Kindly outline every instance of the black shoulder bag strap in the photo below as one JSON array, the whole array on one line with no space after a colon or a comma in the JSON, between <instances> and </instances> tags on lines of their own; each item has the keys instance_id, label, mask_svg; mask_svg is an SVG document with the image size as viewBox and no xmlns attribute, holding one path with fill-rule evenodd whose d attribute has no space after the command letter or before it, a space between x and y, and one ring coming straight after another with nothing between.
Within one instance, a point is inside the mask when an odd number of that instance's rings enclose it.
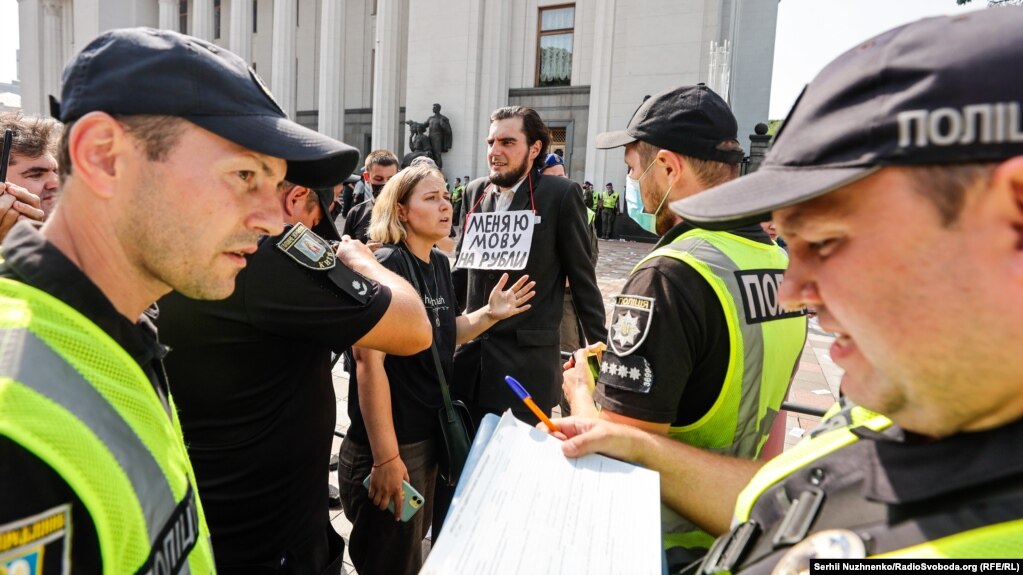
<instances>
[{"instance_id":1,"label":"black shoulder bag strap","mask_svg":"<svg viewBox=\"0 0 1023 575\"><path fill-rule=\"evenodd\" d=\"M443 371L436 342L436 338L432 338L431 351L443 399L446 419L450 423L454 423L456 415L452 406L452 402L448 386ZM401 244L397 249L401 253L403 264L408 270L408 278L417 293L422 297L422 292L418 278L420 273L419 266L412 260L405 245ZM425 284L425 277L423 280Z\"/></svg>"}]
</instances>

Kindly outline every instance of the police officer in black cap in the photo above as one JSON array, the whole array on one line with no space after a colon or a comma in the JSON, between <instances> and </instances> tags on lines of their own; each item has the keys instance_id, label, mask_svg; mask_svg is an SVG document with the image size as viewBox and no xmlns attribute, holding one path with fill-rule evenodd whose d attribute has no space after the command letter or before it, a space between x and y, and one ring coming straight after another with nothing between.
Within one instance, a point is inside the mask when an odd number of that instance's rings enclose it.
<instances>
[{"instance_id":1,"label":"police officer in black cap","mask_svg":"<svg viewBox=\"0 0 1023 575\"><path fill-rule=\"evenodd\" d=\"M169 31L137 28L108 31L87 44L66 67L60 101L52 100L51 113L67 125L60 145L62 200L43 227L19 222L4 241L0 284L0 573L214 573L209 533L162 361L167 352L151 322L152 303L173 289L195 298L223 299L235 290L235 279L261 235L278 235L283 227L277 184L286 176L304 186L333 186L350 173L358 158L357 150L289 121L255 73L240 57L207 42Z\"/></svg>"},{"instance_id":2,"label":"police officer in black cap","mask_svg":"<svg viewBox=\"0 0 1023 575\"><path fill-rule=\"evenodd\" d=\"M278 191L287 227L282 235L264 238L238 278L234 296L219 302L199 302L173 293L160 301L159 329L174 352L166 363L204 503L220 573L338 573L343 544L329 523L326 464L329 459L336 414L330 355L357 344L399 355L418 352L430 344L431 334L423 306L410 285L381 266L362 242L340 237L327 211L334 198L332 188L312 189L284 182Z\"/></svg>"},{"instance_id":3,"label":"police officer in black cap","mask_svg":"<svg viewBox=\"0 0 1023 575\"><path fill-rule=\"evenodd\" d=\"M759 455L797 367L806 335L806 321L800 312L786 312L777 305L777 282L787 265L787 256L758 225L736 226L717 232L698 229L666 208L671 201L697 196L710 186L736 178L743 153L736 140L737 122L724 100L703 84L665 90L644 101L625 130L598 135L597 148L625 147L625 160L629 169L626 192L631 217L647 230L662 236L655 250L638 263L614 303L605 355L596 384L595 400L602 408L600 417L666 435L682 442L753 460ZM661 514L665 547L686 560L687 550L708 548L714 538L666 507ZM564 391L576 416L595 412L591 396L592 380L573 377L579 370L566 373Z\"/></svg>"},{"instance_id":4,"label":"police officer in black cap","mask_svg":"<svg viewBox=\"0 0 1023 575\"><path fill-rule=\"evenodd\" d=\"M566 419L557 423L570 438L562 447L571 456L597 450L660 470L663 501L719 536L697 573L798 573L810 571L812 559L842 559L831 567L850 570L855 558L914 559L912 564L865 566L937 570L951 567L925 561L943 558L1017 558L1023 556L1023 370L1018 343L1023 340L1023 100L1022 8L1006 8L923 20L883 33L835 59L809 84L787 119L760 171L671 205L685 220L716 229L772 219L788 242L791 261L778 295L785 307L813 306L823 327L837 335L829 355L843 370L844 401L800 444L763 465L709 453L603 421Z\"/></svg>"}]
</instances>

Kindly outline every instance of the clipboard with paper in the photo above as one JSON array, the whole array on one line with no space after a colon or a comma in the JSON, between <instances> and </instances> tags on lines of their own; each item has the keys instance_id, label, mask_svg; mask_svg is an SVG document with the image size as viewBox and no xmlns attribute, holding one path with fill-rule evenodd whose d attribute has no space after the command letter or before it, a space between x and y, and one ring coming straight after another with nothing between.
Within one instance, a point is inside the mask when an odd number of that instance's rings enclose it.
<instances>
[{"instance_id":1,"label":"clipboard with paper","mask_svg":"<svg viewBox=\"0 0 1023 575\"><path fill-rule=\"evenodd\" d=\"M421 574L492 573L570 574L617 573L628 574L661 573L659 475L655 472L597 454L569 460L561 453L559 440L514 418L508 411L499 419L492 414L484 418L472 447L442 532L422 569Z\"/></svg>"}]
</instances>

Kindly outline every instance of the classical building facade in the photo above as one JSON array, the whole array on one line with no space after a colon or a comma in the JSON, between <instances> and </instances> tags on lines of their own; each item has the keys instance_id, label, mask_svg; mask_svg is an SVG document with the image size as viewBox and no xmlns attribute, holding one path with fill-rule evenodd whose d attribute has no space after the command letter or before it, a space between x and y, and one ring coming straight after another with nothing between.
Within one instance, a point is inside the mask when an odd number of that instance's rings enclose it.
<instances>
[{"instance_id":1,"label":"classical building facade","mask_svg":"<svg viewBox=\"0 0 1023 575\"><path fill-rule=\"evenodd\" d=\"M447 178L486 174L486 139L490 112L499 106L521 104L536 108L551 127L573 179L624 184L622 150L598 151L589 146L599 132L624 127L644 96L676 85L706 82L729 100L739 120L740 141L746 149L755 123L767 121L778 0L391 0L19 0L21 36L20 64L23 109L29 113L46 113L48 94L59 94L62 66L72 54L102 32L111 28L142 25L180 30L229 48L249 61L270 87L282 107L300 122L366 150L383 147L402 154L409 148L407 120L426 121L438 102L453 131L452 148L443 156Z\"/></svg>"}]
</instances>

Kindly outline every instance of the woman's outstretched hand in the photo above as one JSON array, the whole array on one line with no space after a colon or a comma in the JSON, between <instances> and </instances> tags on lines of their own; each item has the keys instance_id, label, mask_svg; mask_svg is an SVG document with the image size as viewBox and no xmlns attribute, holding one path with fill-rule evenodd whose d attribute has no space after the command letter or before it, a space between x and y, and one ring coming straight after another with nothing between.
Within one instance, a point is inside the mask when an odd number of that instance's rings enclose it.
<instances>
[{"instance_id":1,"label":"woman's outstretched hand","mask_svg":"<svg viewBox=\"0 0 1023 575\"><path fill-rule=\"evenodd\" d=\"M536 295L534 289L536 281L529 281L529 275L523 275L511 286L505 291L504 287L510 278L505 272L493 289L489 297L488 304L489 310L488 315L494 321L499 321L526 311L532 307L526 303Z\"/></svg>"}]
</instances>

